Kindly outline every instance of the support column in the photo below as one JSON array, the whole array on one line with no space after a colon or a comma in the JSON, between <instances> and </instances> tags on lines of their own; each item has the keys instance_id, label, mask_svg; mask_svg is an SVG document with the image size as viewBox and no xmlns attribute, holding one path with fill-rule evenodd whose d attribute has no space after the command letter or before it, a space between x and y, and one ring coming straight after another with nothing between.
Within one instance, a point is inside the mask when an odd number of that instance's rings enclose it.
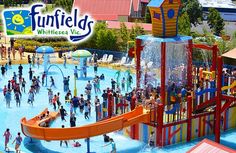
<instances>
[{"instance_id":1,"label":"support column","mask_svg":"<svg viewBox=\"0 0 236 153\"><path fill-rule=\"evenodd\" d=\"M141 58L141 52L143 48L142 49L141 43L142 43L141 39L136 39L136 48L135 52L136 56L136 86L138 90L140 87L141 72L140 74L141 67L141 62L140 64Z\"/></svg>"},{"instance_id":2,"label":"support column","mask_svg":"<svg viewBox=\"0 0 236 153\"><path fill-rule=\"evenodd\" d=\"M192 130L191 132L192 126L192 97L190 96L186 97L188 98L187 101L187 119L188 117L187 126L187 141L188 143L191 139L191 134Z\"/></svg>"},{"instance_id":3,"label":"support column","mask_svg":"<svg viewBox=\"0 0 236 153\"><path fill-rule=\"evenodd\" d=\"M111 92L109 92L108 95L108 111L107 109L108 113L108 118L111 118L113 113L112 114L113 110L113 97Z\"/></svg>"},{"instance_id":4,"label":"support column","mask_svg":"<svg viewBox=\"0 0 236 153\"><path fill-rule=\"evenodd\" d=\"M166 70L166 42L162 42L161 45L161 94L160 92L161 96L161 101L164 106L165 104L165 91L166 93L165 86Z\"/></svg>"},{"instance_id":5,"label":"support column","mask_svg":"<svg viewBox=\"0 0 236 153\"><path fill-rule=\"evenodd\" d=\"M212 64L211 71L216 71L216 66L217 58L217 54L218 50L217 45L215 45L213 46L212 59Z\"/></svg>"},{"instance_id":6,"label":"support column","mask_svg":"<svg viewBox=\"0 0 236 153\"><path fill-rule=\"evenodd\" d=\"M217 81L217 97L216 104L215 119L215 141L218 143L220 143L220 125L221 121L220 123L221 117L221 90L222 84L221 86L222 78L222 67L223 69L222 57L218 57L218 73L217 78L218 76Z\"/></svg>"},{"instance_id":7,"label":"support column","mask_svg":"<svg viewBox=\"0 0 236 153\"><path fill-rule=\"evenodd\" d=\"M163 147L164 143L162 143L166 140L163 140L163 119L164 105L162 104L158 104L157 109L157 115L158 113L157 117L157 121L156 136L156 146L161 147Z\"/></svg>"},{"instance_id":8,"label":"support column","mask_svg":"<svg viewBox=\"0 0 236 153\"><path fill-rule=\"evenodd\" d=\"M193 86L192 81L193 81L192 76L192 59L193 45L192 40L188 40L188 44L189 44L188 48L188 52L187 57L188 55L187 60L187 84L188 88L191 88L191 90Z\"/></svg>"}]
</instances>

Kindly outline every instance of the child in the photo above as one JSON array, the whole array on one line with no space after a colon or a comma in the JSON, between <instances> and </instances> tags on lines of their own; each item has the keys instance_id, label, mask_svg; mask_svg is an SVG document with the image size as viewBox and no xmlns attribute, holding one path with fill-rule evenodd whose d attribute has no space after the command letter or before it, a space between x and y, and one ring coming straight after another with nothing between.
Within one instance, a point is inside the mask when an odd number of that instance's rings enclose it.
<instances>
[{"instance_id":1,"label":"child","mask_svg":"<svg viewBox=\"0 0 236 153\"><path fill-rule=\"evenodd\" d=\"M46 72L44 71L42 75L42 86L44 86L44 84L46 76Z\"/></svg>"},{"instance_id":2,"label":"child","mask_svg":"<svg viewBox=\"0 0 236 153\"><path fill-rule=\"evenodd\" d=\"M9 139L12 137L9 129L7 128L3 135L5 138L5 151L6 151L8 147L7 146L9 142Z\"/></svg>"},{"instance_id":3,"label":"child","mask_svg":"<svg viewBox=\"0 0 236 153\"><path fill-rule=\"evenodd\" d=\"M51 82L50 80L51 84L50 88L53 87L55 87L56 88L54 80L52 76L50 76Z\"/></svg>"},{"instance_id":4,"label":"child","mask_svg":"<svg viewBox=\"0 0 236 153\"><path fill-rule=\"evenodd\" d=\"M15 144L15 147L16 153L20 153L20 146L22 141L22 137L20 135L20 131L17 136L14 140L12 144L16 143Z\"/></svg>"},{"instance_id":5,"label":"child","mask_svg":"<svg viewBox=\"0 0 236 153\"><path fill-rule=\"evenodd\" d=\"M84 115L85 119L89 119L89 115L88 117L89 112L89 108L88 103L85 103L84 109L85 111Z\"/></svg>"},{"instance_id":6,"label":"child","mask_svg":"<svg viewBox=\"0 0 236 153\"><path fill-rule=\"evenodd\" d=\"M103 147L107 146L111 144L112 145L112 149L110 153L116 153L116 146L114 141L111 137L110 139L110 143L107 144L103 146Z\"/></svg>"},{"instance_id":7,"label":"child","mask_svg":"<svg viewBox=\"0 0 236 153\"><path fill-rule=\"evenodd\" d=\"M121 83L122 89L123 92L125 89L125 79L124 76Z\"/></svg>"},{"instance_id":8,"label":"child","mask_svg":"<svg viewBox=\"0 0 236 153\"><path fill-rule=\"evenodd\" d=\"M155 136L153 131L152 131L149 137L149 141L147 142L149 142L149 146L152 147L154 147L154 142Z\"/></svg>"},{"instance_id":9,"label":"child","mask_svg":"<svg viewBox=\"0 0 236 153\"><path fill-rule=\"evenodd\" d=\"M50 89L48 89L48 92L49 104L52 104L53 95L53 91Z\"/></svg>"},{"instance_id":10,"label":"child","mask_svg":"<svg viewBox=\"0 0 236 153\"><path fill-rule=\"evenodd\" d=\"M80 147L81 145L77 140L74 145L73 143L74 148L75 147Z\"/></svg>"},{"instance_id":11,"label":"child","mask_svg":"<svg viewBox=\"0 0 236 153\"><path fill-rule=\"evenodd\" d=\"M57 95L55 94L52 100L53 108L56 112L56 105L57 99Z\"/></svg>"}]
</instances>

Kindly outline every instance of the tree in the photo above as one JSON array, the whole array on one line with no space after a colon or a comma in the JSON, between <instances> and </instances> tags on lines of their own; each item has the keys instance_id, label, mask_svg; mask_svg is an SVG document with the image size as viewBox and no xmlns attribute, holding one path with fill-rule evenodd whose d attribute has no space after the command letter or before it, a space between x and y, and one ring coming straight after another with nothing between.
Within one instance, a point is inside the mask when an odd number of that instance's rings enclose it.
<instances>
[{"instance_id":1,"label":"tree","mask_svg":"<svg viewBox=\"0 0 236 153\"><path fill-rule=\"evenodd\" d=\"M127 44L127 43L129 40L129 33L127 28L125 24L122 22L120 25L119 35L121 39L120 46L121 46L121 50L126 50Z\"/></svg>"},{"instance_id":2,"label":"tree","mask_svg":"<svg viewBox=\"0 0 236 153\"><path fill-rule=\"evenodd\" d=\"M138 21L136 21L134 26L132 28L130 34L130 40L133 41L135 40L137 36L142 35L146 34L145 33L143 27L140 26L137 22Z\"/></svg>"},{"instance_id":3,"label":"tree","mask_svg":"<svg viewBox=\"0 0 236 153\"><path fill-rule=\"evenodd\" d=\"M151 18L150 12L148 8L146 9L145 18L145 23L152 23Z\"/></svg>"},{"instance_id":4,"label":"tree","mask_svg":"<svg viewBox=\"0 0 236 153\"><path fill-rule=\"evenodd\" d=\"M178 30L179 34L186 35L190 35L191 33L191 25L189 17L187 13L186 12L180 16L178 20Z\"/></svg>"},{"instance_id":5,"label":"tree","mask_svg":"<svg viewBox=\"0 0 236 153\"><path fill-rule=\"evenodd\" d=\"M181 15L182 14L186 12L188 14L190 21L190 23L194 25L195 27L198 24L200 24L203 18L203 12L202 7L198 1L199 0L189 0L188 2L184 3L184 7L183 7Z\"/></svg>"},{"instance_id":6,"label":"tree","mask_svg":"<svg viewBox=\"0 0 236 153\"><path fill-rule=\"evenodd\" d=\"M56 0L54 1L55 7L59 7L64 8L66 12L70 13L71 12L74 0Z\"/></svg>"},{"instance_id":7,"label":"tree","mask_svg":"<svg viewBox=\"0 0 236 153\"><path fill-rule=\"evenodd\" d=\"M224 25L225 25L224 21L221 17L219 12L215 9L214 8L210 8L209 11L208 17L207 18L207 22L210 28L214 33L216 35L220 35L223 29L224 29Z\"/></svg>"},{"instance_id":8,"label":"tree","mask_svg":"<svg viewBox=\"0 0 236 153\"><path fill-rule=\"evenodd\" d=\"M100 30L97 34L97 38L96 43L97 48L104 50L116 50L117 48L117 36L116 36L114 31L109 29L108 30L106 29L102 29L104 30Z\"/></svg>"}]
</instances>

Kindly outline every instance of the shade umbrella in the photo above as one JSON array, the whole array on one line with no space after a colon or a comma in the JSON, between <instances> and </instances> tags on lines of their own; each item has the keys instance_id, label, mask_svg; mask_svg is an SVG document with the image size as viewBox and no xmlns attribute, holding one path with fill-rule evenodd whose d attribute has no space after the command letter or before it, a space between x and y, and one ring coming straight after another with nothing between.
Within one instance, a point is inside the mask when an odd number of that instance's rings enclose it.
<instances>
[{"instance_id":1,"label":"shade umbrella","mask_svg":"<svg viewBox=\"0 0 236 153\"><path fill-rule=\"evenodd\" d=\"M79 59L80 63L80 78L83 78L84 71L88 72L87 71L87 57L91 57L92 55L89 51L85 50L77 50L72 53L72 58L77 59ZM74 95L77 95L76 82L75 80L74 84L75 82L74 88L75 86L74 91ZM76 78L75 79L76 81Z\"/></svg>"},{"instance_id":2,"label":"shade umbrella","mask_svg":"<svg viewBox=\"0 0 236 153\"><path fill-rule=\"evenodd\" d=\"M44 73L45 71L47 75L47 71L49 59L49 55L47 54L53 54L54 53L54 49L50 46L40 46L42 47L38 47L36 50L36 53L39 54L43 54L44 56L44 63L43 61L44 69ZM48 55L45 55L46 54Z\"/></svg>"},{"instance_id":3,"label":"shade umbrella","mask_svg":"<svg viewBox=\"0 0 236 153\"><path fill-rule=\"evenodd\" d=\"M87 57L91 57L92 55L89 51L85 50L76 50L76 51L72 53L72 57L75 59L79 59L80 63L80 78L84 78L83 74L85 73L83 72L87 72Z\"/></svg>"},{"instance_id":4,"label":"shade umbrella","mask_svg":"<svg viewBox=\"0 0 236 153\"><path fill-rule=\"evenodd\" d=\"M92 55L89 51L85 50L76 50L76 51L72 53L72 57L75 58L85 58L93 56Z\"/></svg>"}]
</instances>

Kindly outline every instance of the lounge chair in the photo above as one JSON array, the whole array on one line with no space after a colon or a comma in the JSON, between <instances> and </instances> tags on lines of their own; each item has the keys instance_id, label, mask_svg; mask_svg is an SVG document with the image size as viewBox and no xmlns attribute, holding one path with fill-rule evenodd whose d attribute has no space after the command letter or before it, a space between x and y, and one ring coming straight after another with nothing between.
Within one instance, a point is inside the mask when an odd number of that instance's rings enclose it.
<instances>
[{"instance_id":1,"label":"lounge chair","mask_svg":"<svg viewBox=\"0 0 236 153\"><path fill-rule=\"evenodd\" d=\"M111 64L114 66L120 66L125 64L126 63L126 59L128 59L124 56L125 57L122 57L120 61L116 63Z\"/></svg>"},{"instance_id":2,"label":"lounge chair","mask_svg":"<svg viewBox=\"0 0 236 153\"><path fill-rule=\"evenodd\" d=\"M107 56L109 55L105 54L104 54L102 58L99 60L98 59L98 63L105 63L103 62L107 61Z\"/></svg>"},{"instance_id":3,"label":"lounge chair","mask_svg":"<svg viewBox=\"0 0 236 153\"><path fill-rule=\"evenodd\" d=\"M125 67L134 67L136 65L135 60L135 58L133 58L131 62L127 64L124 64Z\"/></svg>"},{"instance_id":4,"label":"lounge chair","mask_svg":"<svg viewBox=\"0 0 236 153\"><path fill-rule=\"evenodd\" d=\"M102 62L108 64L112 62L113 60L113 55L109 55L106 61Z\"/></svg>"}]
</instances>

